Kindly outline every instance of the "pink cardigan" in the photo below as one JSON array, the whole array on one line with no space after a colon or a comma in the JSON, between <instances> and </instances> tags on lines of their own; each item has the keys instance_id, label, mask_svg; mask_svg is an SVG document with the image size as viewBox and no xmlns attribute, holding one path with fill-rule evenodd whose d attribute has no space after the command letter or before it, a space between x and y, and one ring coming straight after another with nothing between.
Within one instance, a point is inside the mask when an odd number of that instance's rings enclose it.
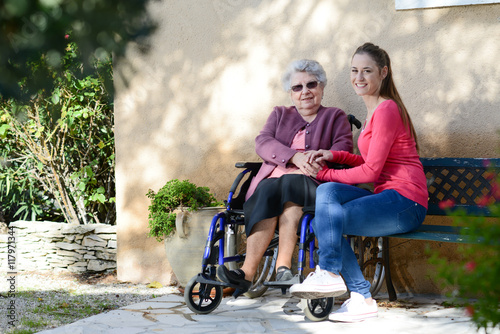
<instances>
[{"instance_id":1,"label":"pink cardigan","mask_svg":"<svg viewBox=\"0 0 500 334\"><path fill-rule=\"evenodd\" d=\"M337 170L325 168L317 174L317 180L339 182L348 184L369 183L374 182L374 192L379 193L387 189L393 189L403 196L416 202L427 208L428 204L428 194L425 175L419 157L414 139L410 135L409 129L404 126L398 110L397 104L390 99L380 104L374 112L370 120L358 138L358 145L361 156L356 155L346 152L334 152L334 162L355 166L350 169Z\"/></svg>"},{"instance_id":2,"label":"pink cardigan","mask_svg":"<svg viewBox=\"0 0 500 334\"><path fill-rule=\"evenodd\" d=\"M321 106L318 110L316 118L310 123L304 120L295 107L276 106L272 111L266 123L260 133L255 140L257 154L264 160L262 166L253 180L246 195L246 200L252 195L260 181L268 177L276 166L286 167L290 159L297 151L290 147L295 136L298 131L303 128L305 129L305 151L322 149L347 151L352 153L353 142L349 122L344 111L338 108Z\"/></svg>"}]
</instances>

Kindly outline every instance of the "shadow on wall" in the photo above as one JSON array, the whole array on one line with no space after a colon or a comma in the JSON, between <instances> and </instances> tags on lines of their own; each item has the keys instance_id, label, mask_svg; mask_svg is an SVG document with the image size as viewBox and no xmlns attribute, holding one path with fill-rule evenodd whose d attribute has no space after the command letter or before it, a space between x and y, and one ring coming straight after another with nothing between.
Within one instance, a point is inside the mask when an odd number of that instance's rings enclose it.
<instances>
[{"instance_id":1,"label":"shadow on wall","mask_svg":"<svg viewBox=\"0 0 500 334\"><path fill-rule=\"evenodd\" d=\"M291 105L289 96L281 88L281 74L292 59L309 58L318 60L325 68L329 82L325 90L324 105L339 107L361 119L365 116L364 103L354 93L349 82L349 66L351 57L356 47L367 41L374 42L387 50L391 56L396 83L411 115L420 138L423 156L497 156L498 141L492 138L500 123L500 115L492 106L499 106L500 87L498 81L500 71L495 60L500 58L498 36L500 32L496 10L500 5L469 6L423 10L395 11L393 1L321 1L299 2L289 0L271 1L216 0L209 2L187 1L178 2L160 1L151 3L150 13L160 26L150 41L153 46L149 54L144 57L133 44L128 48L126 60L115 65L117 177L118 218L133 220L142 227L147 223L147 189L158 190L165 182L173 178L188 179L201 186L208 186L221 199L225 199L229 187L238 171L234 167L234 162L259 160L254 150L254 140L274 105ZM137 237L144 238L144 228L136 228Z\"/></svg>"},{"instance_id":2,"label":"shadow on wall","mask_svg":"<svg viewBox=\"0 0 500 334\"><path fill-rule=\"evenodd\" d=\"M365 112L361 99L355 96L349 84L349 62L354 48L366 41L372 41L387 49L392 58L397 84L414 120L416 128L425 144L422 151L428 155L446 155L463 134L469 144L471 137L491 134L500 123L500 113L491 113L492 104L498 104L500 68L492 63L498 54L497 34L483 34L485 24L496 23L497 19L490 9L499 5L459 7L396 12L392 1L377 3L361 1L355 3L323 1L296 3L289 1L218 1L203 4L188 1L172 5L160 1L152 5L151 11L161 26L152 38L153 50L147 57L141 57L131 46L127 63L118 65L117 131L118 139L127 146L127 160L134 165L125 168L147 172L137 176L140 184L149 183L158 187L165 180L177 177L195 178L224 196L234 174L233 165L239 159L255 159L253 140L274 105L290 104L289 96L280 89L281 73L290 60L304 57L317 59L325 66L329 80L323 104L338 106L362 119ZM119 81L129 81L129 89L123 90ZM476 152L477 145L470 145L470 156ZM485 154L492 154L489 147Z\"/></svg>"}]
</instances>

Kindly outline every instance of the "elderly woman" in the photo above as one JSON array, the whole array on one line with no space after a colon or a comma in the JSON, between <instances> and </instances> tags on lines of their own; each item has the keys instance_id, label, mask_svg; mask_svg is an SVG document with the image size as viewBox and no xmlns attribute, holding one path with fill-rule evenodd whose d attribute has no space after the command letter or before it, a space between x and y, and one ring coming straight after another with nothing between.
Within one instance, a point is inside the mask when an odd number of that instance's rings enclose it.
<instances>
[{"instance_id":1,"label":"elderly woman","mask_svg":"<svg viewBox=\"0 0 500 334\"><path fill-rule=\"evenodd\" d=\"M320 149L352 152L352 135L346 114L340 108L324 107L321 103L327 81L325 71L317 61L303 59L292 62L283 77L283 88L290 93L293 106L289 107L281 106L275 107L260 133L256 138L256 152L264 161L258 173L251 183L247 195L247 199L244 205L245 227L247 238L247 251L244 263L240 269L230 271L224 266L218 266L218 276L222 281L238 285L241 294L249 289L254 275L266 249L273 237L276 229L279 229L279 251L276 265L277 269L276 280L282 282L290 281L293 277L291 269L292 255L298 238L297 233L303 212L314 212L316 189L319 183L310 176L310 170L319 170L320 166L314 162L309 162L310 151L315 151Z\"/></svg>"}]
</instances>

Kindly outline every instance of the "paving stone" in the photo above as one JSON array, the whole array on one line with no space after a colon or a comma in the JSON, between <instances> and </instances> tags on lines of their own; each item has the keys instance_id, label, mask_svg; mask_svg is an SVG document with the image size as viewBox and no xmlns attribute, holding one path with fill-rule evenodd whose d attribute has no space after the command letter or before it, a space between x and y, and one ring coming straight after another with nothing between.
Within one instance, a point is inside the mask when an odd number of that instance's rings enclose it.
<instances>
[{"instance_id":1,"label":"paving stone","mask_svg":"<svg viewBox=\"0 0 500 334\"><path fill-rule=\"evenodd\" d=\"M184 299L179 295L166 295L82 320L56 329L40 332L44 334L76 333L117 333L121 334L134 333L180 333L184 334L195 333L284 333L288 334L303 333L343 333L347 334L370 333L440 334L445 333L462 334L477 333L470 319L461 316L460 310L448 309L430 302L414 305L410 308L399 308L379 307L379 318L356 324L335 323L330 321L313 322L304 317L303 313L285 314L285 306L299 308L301 301L270 291L262 298L250 300L243 296L235 300L225 297L218 308L208 315L195 314L184 305ZM489 333L500 334L500 330L494 329Z\"/></svg>"}]
</instances>

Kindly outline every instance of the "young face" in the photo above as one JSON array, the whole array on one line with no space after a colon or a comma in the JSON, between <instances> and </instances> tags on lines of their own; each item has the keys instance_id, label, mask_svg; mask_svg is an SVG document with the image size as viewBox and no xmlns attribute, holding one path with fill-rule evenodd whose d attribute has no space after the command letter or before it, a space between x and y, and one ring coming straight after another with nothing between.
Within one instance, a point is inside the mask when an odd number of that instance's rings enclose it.
<instances>
[{"instance_id":1,"label":"young face","mask_svg":"<svg viewBox=\"0 0 500 334\"><path fill-rule=\"evenodd\" d=\"M351 67L351 83L357 95L362 96L371 96L378 97L380 94L380 90L383 79L387 76L387 72L388 70L386 66L380 70L375 61L367 54L355 54L352 60Z\"/></svg>"},{"instance_id":2,"label":"young face","mask_svg":"<svg viewBox=\"0 0 500 334\"><path fill-rule=\"evenodd\" d=\"M317 83L316 77L306 72L297 72L291 75L291 87L302 85L302 89L296 92L292 88L291 92L290 92L293 104L294 104L299 112L303 116L309 116L315 114L319 108L323 95L323 86L318 83L316 87L312 88L308 88L307 85L315 82Z\"/></svg>"}]
</instances>

